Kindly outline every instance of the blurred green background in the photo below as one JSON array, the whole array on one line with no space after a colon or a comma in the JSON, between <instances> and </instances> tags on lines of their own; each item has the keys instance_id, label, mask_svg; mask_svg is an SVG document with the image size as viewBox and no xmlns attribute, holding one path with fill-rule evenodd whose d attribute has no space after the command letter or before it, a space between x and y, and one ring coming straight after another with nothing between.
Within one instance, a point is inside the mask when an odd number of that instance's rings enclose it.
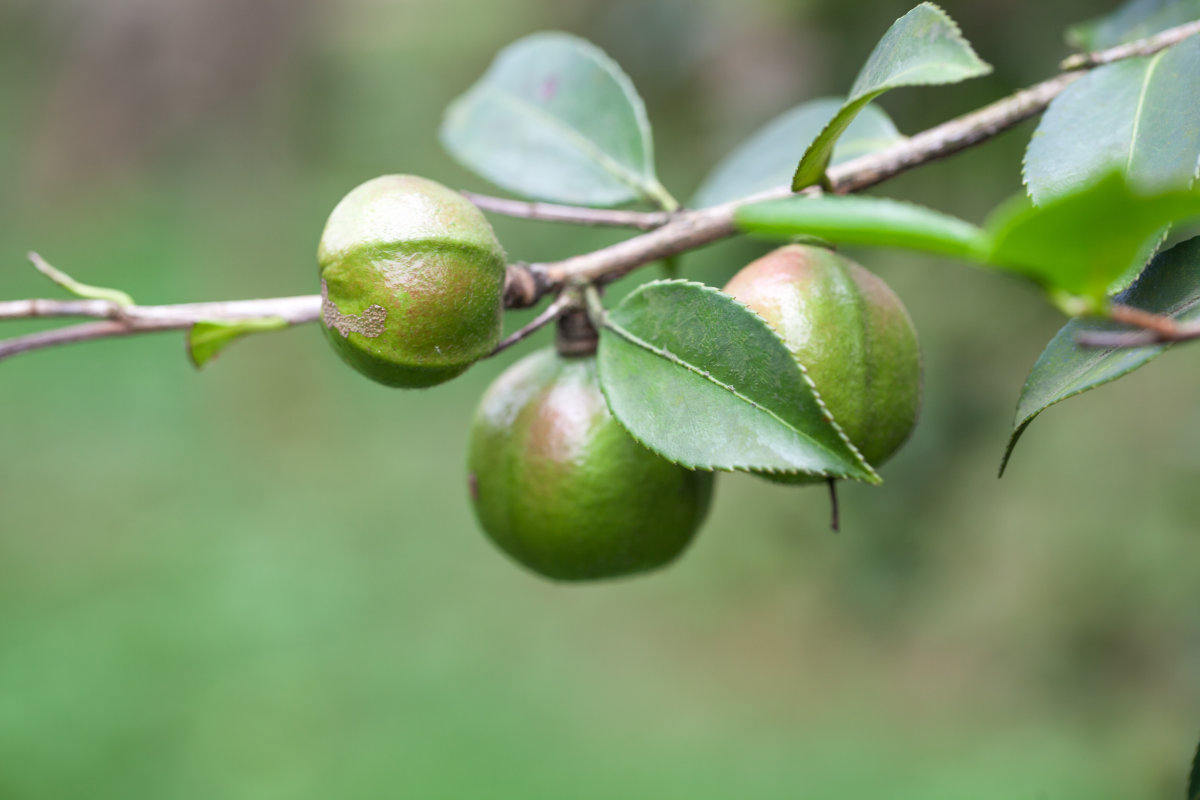
<instances>
[{"instance_id":1,"label":"blurred green background","mask_svg":"<svg viewBox=\"0 0 1200 800\"><path fill-rule=\"evenodd\" d=\"M923 337L927 403L913 441L885 468L882 488L844 487L842 534L830 534L825 493L723 475L709 523L684 559L657 575L589 587L552 586L509 563L473 527L463 466L466 424L483 387L538 339L437 390L404 393L377 387L343 367L311 327L249 339L197 374L176 334L96 343L18 357L0 368L0 798L31 798L921 798L1178 798L1200 728L1197 479L1200 474L1200 348L1180 348L1129 379L1050 411L1029 430L1003 482L995 476L1019 389L1031 364L1062 320L1020 283L952 262L884 252L856 252L904 298ZM327 213L347 189L382 172L417 172L456 187L489 190L438 150L440 110L483 72L497 48L534 29L565 29L591 38L626 67L649 105L664 183L685 198L719 156L779 111L812 96L845 91L876 39L910 2L830 0L517 0L0 0L0 298L60 296L22 260L31 248L85 282L123 287L144 303L315 293L315 244ZM1065 25L1110 10L1108 1L969 0L944 4L996 73L954 88L897 91L882 104L911 133L1054 73ZM982 148L902 177L879 190L975 219L1016 189L1029 123ZM614 241L615 234L497 219L495 226L513 258L541 261ZM719 244L684 260L684 275L719 285L763 247L746 241ZM6 322L5 336L40 327Z\"/></svg>"}]
</instances>

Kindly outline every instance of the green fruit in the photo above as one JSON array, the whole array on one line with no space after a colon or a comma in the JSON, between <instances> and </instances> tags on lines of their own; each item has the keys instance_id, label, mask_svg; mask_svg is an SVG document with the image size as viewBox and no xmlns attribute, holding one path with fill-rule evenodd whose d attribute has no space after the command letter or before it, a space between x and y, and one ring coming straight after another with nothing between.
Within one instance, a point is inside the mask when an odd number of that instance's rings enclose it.
<instances>
[{"instance_id":1,"label":"green fruit","mask_svg":"<svg viewBox=\"0 0 1200 800\"><path fill-rule=\"evenodd\" d=\"M901 301L882 280L854 262L826 248L792 244L776 250L742 269L723 290L762 316L776 330L812 380L831 415L870 464L878 467L904 443L916 423L921 397L921 361L915 329Z\"/></svg>"},{"instance_id":2,"label":"green fruit","mask_svg":"<svg viewBox=\"0 0 1200 800\"><path fill-rule=\"evenodd\" d=\"M689 471L662 458L637 443L611 415L599 388L594 356L565 358L550 349L527 356L502 374L484 395L472 427L468 460L472 501L476 515L486 534L514 560L547 577L562 580L586 580L615 577L655 569L673 560L686 548L707 513L714 479L711 473Z\"/></svg>"},{"instance_id":3,"label":"green fruit","mask_svg":"<svg viewBox=\"0 0 1200 800\"><path fill-rule=\"evenodd\" d=\"M494 348L500 339L505 271L505 255L484 215L463 196L435 182L415 176L393 175L378 177L355 188L333 209L317 250L322 290L322 323L328 338L342 359L367 376L385 385L410 388L431 386L457 376Z\"/></svg>"}]
</instances>

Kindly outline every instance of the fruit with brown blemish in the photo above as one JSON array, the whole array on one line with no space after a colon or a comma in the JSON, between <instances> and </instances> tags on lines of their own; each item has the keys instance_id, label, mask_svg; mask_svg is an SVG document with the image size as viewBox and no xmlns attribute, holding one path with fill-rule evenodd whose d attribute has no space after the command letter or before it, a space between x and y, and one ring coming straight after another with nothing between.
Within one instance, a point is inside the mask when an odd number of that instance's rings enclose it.
<instances>
[{"instance_id":1,"label":"fruit with brown blemish","mask_svg":"<svg viewBox=\"0 0 1200 800\"><path fill-rule=\"evenodd\" d=\"M742 268L723 290L754 310L773 327L808 374L830 414L867 461L875 467L883 463L906 441L915 425L921 399L921 362L916 333L905 307L883 280L849 259L827 248L797 244L782 247Z\"/></svg>"},{"instance_id":2,"label":"fruit with brown blemish","mask_svg":"<svg viewBox=\"0 0 1200 800\"><path fill-rule=\"evenodd\" d=\"M322 297L322 328L342 359L369 377L385 385L410 388L427 387L453 378L493 350L500 339L505 265L503 251L483 213L461 195L431 180L409 175L389 175L373 179L355 188L335 207L325 227L318 250Z\"/></svg>"},{"instance_id":3,"label":"fruit with brown blemish","mask_svg":"<svg viewBox=\"0 0 1200 800\"><path fill-rule=\"evenodd\" d=\"M549 349L532 354L506 370L485 393L472 425L468 458L470 491L477 520L494 543L517 562L548 578L570 581L610 578L656 569L674 560L687 547L708 511L714 475L687 470L664 459L637 443L610 413L599 387L594 356L565 357Z\"/></svg>"}]
</instances>

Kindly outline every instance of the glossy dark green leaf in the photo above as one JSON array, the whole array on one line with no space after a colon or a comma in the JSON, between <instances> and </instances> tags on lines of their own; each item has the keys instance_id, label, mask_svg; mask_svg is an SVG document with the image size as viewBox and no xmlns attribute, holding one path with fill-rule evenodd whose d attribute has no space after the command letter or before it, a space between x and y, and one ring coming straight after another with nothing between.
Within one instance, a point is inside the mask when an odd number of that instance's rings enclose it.
<instances>
[{"instance_id":1,"label":"glossy dark green leaf","mask_svg":"<svg viewBox=\"0 0 1200 800\"><path fill-rule=\"evenodd\" d=\"M1194 758L1188 784L1187 796L1188 800L1200 800L1200 749L1199 747Z\"/></svg>"},{"instance_id":2,"label":"glossy dark green leaf","mask_svg":"<svg viewBox=\"0 0 1200 800\"><path fill-rule=\"evenodd\" d=\"M1200 165L1200 62L1200 37L1195 37L1146 58L1130 59L1096 68L1066 88L1049 106L1030 142L1025 158L1024 177L1031 196L1039 204L1084 186L1112 170L1123 170L1133 184L1148 190L1190 186Z\"/></svg>"},{"instance_id":3,"label":"glossy dark green leaf","mask_svg":"<svg viewBox=\"0 0 1200 800\"><path fill-rule=\"evenodd\" d=\"M1067 32L1067 40L1072 46L1082 50L1092 51L1099 50L1150 36L1175 26L1200 19L1200 0L1130 0L1115 11L1101 18L1071 27Z\"/></svg>"},{"instance_id":4,"label":"glossy dark green leaf","mask_svg":"<svg viewBox=\"0 0 1200 800\"><path fill-rule=\"evenodd\" d=\"M907 248L979 261L985 258L990 248L990 238L983 230L960 219L913 204L882 198L863 196L825 196L818 197L798 197L744 206L736 212L735 221L744 231L785 239L797 236L813 236L834 243Z\"/></svg>"},{"instance_id":5,"label":"glossy dark green leaf","mask_svg":"<svg viewBox=\"0 0 1200 800\"><path fill-rule=\"evenodd\" d=\"M845 103L842 98L820 98L797 106L768 123L737 148L713 169L693 199L692 207L707 207L787 184L795 168L797 154L810 144ZM830 164L836 164L888 147L905 139L882 109L874 105L867 105L851 123L834 147Z\"/></svg>"},{"instance_id":6,"label":"glossy dark green leaf","mask_svg":"<svg viewBox=\"0 0 1200 800\"><path fill-rule=\"evenodd\" d=\"M1097 305L1106 297L1108 287L1122 276L1137 256L1169 223L1200 216L1200 195L1192 191L1176 190L1147 195L1137 192L1118 171L1084 189L1036 207L1025 197L1017 198L992 216L985 227L995 240L987 260L994 265L1026 275L1050 289L1056 289L1092 299Z\"/></svg>"},{"instance_id":7,"label":"glossy dark green leaf","mask_svg":"<svg viewBox=\"0 0 1200 800\"><path fill-rule=\"evenodd\" d=\"M500 52L484 77L448 108L440 133L444 146L459 162L501 187L530 198L588 206L613 206L641 199L670 209L676 205L655 176L651 133L644 105L628 77L615 62L589 42L563 33L539 33L523 38Z\"/></svg>"},{"instance_id":8,"label":"glossy dark green leaf","mask_svg":"<svg viewBox=\"0 0 1200 800\"><path fill-rule=\"evenodd\" d=\"M879 483L879 478L832 421L816 391L783 342L761 318L730 297L700 284L683 281L658 281L640 286L609 313L601 326L598 360L600 383L614 416L641 442L664 457L690 468L821 475Z\"/></svg>"},{"instance_id":9,"label":"glossy dark green leaf","mask_svg":"<svg viewBox=\"0 0 1200 800\"><path fill-rule=\"evenodd\" d=\"M219 321L200 322L192 326L188 333L187 342L188 353L193 365L200 369L215 358L226 348L235 341L249 334L283 329L288 327L288 322L281 318L272 317L259 319L231 322Z\"/></svg>"},{"instance_id":10,"label":"glossy dark green leaf","mask_svg":"<svg viewBox=\"0 0 1200 800\"><path fill-rule=\"evenodd\" d=\"M1017 408L1014 426L1001 466L1002 475L1017 442L1031 422L1048 407L1128 374L1158 356L1168 345L1156 345L1134 348L1092 348L1078 345L1075 338L1082 332L1122 330L1126 327L1107 321L1080 318L1068 322L1050 342L1035 364L1024 386ZM1185 321L1200 318L1200 236L1177 245L1155 257L1133 285L1115 298L1120 303Z\"/></svg>"},{"instance_id":11,"label":"glossy dark green leaf","mask_svg":"<svg viewBox=\"0 0 1200 800\"><path fill-rule=\"evenodd\" d=\"M835 144L854 118L869 102L888 90L905 86L948 84L987 74L992 68L977 56L952 19L936 5L927 2L919 5L895 22L878 43L860 72L844 104L807 148L793 176L793 189L797 190L821 181L832 155Z\"/></svg>"}]
</instances>

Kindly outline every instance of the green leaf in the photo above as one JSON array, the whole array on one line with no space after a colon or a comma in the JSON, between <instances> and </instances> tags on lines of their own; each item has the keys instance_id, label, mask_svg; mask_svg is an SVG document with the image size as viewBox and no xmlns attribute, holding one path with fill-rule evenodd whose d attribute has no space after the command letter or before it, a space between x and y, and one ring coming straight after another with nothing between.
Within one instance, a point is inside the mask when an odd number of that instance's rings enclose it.
<instances>
[{"instance_id":1,"label":"green leaf","mask_svg":"<svg viewBox=\"0 0 1200 800\"><path fill-rule=\"evenodd\" d=\"M237 321L209 321L199 322L191 327L188 334L187 343L189 357L195 367L201 368L218 356L223 350L235 341L249 334L278 330L289 327L285 319L274 317L257 319Z\"/></svg>"},{"instance_id":2,"label":"green leaf","mask_svg":"<svg viewBox=\"0 0 1200 800\"><path fill-rule=\"evenodd\" d=\"M1112 286L1129 283L1132 264L1144 264L1161 243L1165 229L1175 221L1200 216L1200 193L1178 190L1145 195L1137 192L1118 171L1106 176L1100 181L1036 207L1024 195L1001 207L982 229L957 218L915 205L882 198L855 196L796 197L744 206L735 212L735 222L745 231L784 239L807 235L835 243L908 248L985 263L993 267L1022 274L1055 293L1082 296L1098 309Z\"/></svg>"},{"instance_id":3,"label":"green leaf","mask_svg":"<svg viewBox=\"0 0 1200 800\"><path fill-rule=\"evenodd\" d=\"M1133 184L1145 190L1188 187L1195 178L1200 161L1200 104L1194 101L1200 94L1200 37L1195 37L1148 57L1126 60L1096 68L1069 86L1050 104L1030 142L1025 159L1024 178L1032 198L1040 204L1092 182L1102 174L1122 169Z\"/></svg>"},{"instance_id":4,"label":"green leaf","mask_svg":"<svg viewBox=\"0 0 1200 800\"><path fill-rule=\"evenodd\" d=\"M1127 330L1126 326L1105 320L1080 318L1068 322L1050 342L1035 364L1025 384L1018 403L1014 425L1000 470L1002 475L1016 443L1032 421L1048 407L1126 375L1152 360L1167 348L1165 344L1133 348L1092 348L1078 345L1075 338L1083 332ZM1117 302L1184 321L1200 318L1200 236L1177 245L1154 258L1134 284L1115 298Z\"/></svg>"},{"instance_id":5,"label":"green leaf","mask_svg":"<svg viewBox=\"0 0 1200 800\"><path fill-rule=\"evenodd\" d=\"M744 206L736 211L735 220L739 227L749 232L785 239L803 235L817 237L835 243L908 248L979 261L985 257L990 247L990 239L983 230L960 219L916 205L888 199L863 196L825 196L818 197L798 197Z\"/></svg>"},{"instance_id":6,"label":"green leaf","mask_svg":"<svg viewBox=\"0 0 1200 800\"><path fill-rule=\"evenodd\" d=\"M866 104L886 91L904 86L949 84L990 73L991 67L977 56L956 25L939 7L928 2L920 4L894 23L878 43L860 72L845 103L806 150L793 176L793 191L821 181L832 155L835 143Z\"/></svg>"},{"instance_id":7,"label":"green leaf","mask_svg":"<svg viewBox=\"0 0 1200 800\"><path fill-rule=\"evenodd\" d=\"M441 130L443 146L461 163L501 187L530 198L588 206L613 206L636 200L645 200L671 210L677 206L655 176L651 133L644 105L628 77L607 55L589 42L563 33L540 33L525 37L501 51L483 78L448 107Z\"/></svg>"},{"instance_id":8,"label":"green leaf","mask_svg":"<svg viewBox=\"0 0 1200 800\"><path fill-rule=\"evenodd\" d=\"M1200 800L1200 749L1199 747L1194 758L1188 784L1188 792L1187 794L1188 800Z\"/></svg>"},{"instance_id":9,"label":"green leaf","mask_svg":"<svg viewBox=\"0 0 1200 800\"><path fill-rule=\"evenodd\" d=\"M131 296L123 291L114 289L94 286L82 283L46 262L39 254L30 252L27 257L39 272L56 284L75 295L84 299L108 301L119 306L131 306L135 304Z\"/></svg>"},{"instance_id":10,"label":"green leaf","mask_svg":"<svg viewBox=\"0 0 1200 800\"><path fill-rule=\"evenodd\" d=\"M821 98L804 103L786 112L763 127L736 149L711 171L692 201L691 207L707 207L785 185L793 172L800 145L811 143L845 102L840 98ZM868 104L853 120L834 147L831 163L836 164L888 147L905 139L885 112L877 106Z\"/></svg>"},{"instance_id":11,"label":"green leaf","mask_svg":"<svg viewBox=\"0 0 1200 800\"><path fill-rule=\"evenodd\" d=\"M1118 171L1082 190L1036 207L1026 197L1019 197L996 212L985 226L995 241L987 260L996 266L1026 275L1049 289L1054 289L1089 298L1098 307L1105 297L1109 286L1124 274L1148 241L1160 236L1164 225L1200 215L1200 195L1191 191L1171 191L1148 195L1139 194Z\"/></svg>"},{"instance_id":12,"label":"green leaf","mask_svg":"<svg viewBox=\"0 0 1200 800\"><path fill-rule=\"evenodd\" d=\"M1200 19L1200 0L1131 0L1107 16L1068 28L1066 38L1070 45L1082 50L1095 51L1147 37L1184 23Z\"/></svg>"},{"instance_id":13,"label":"green leaf","mask_svg":"<svg viewBox=\"0 0 1200 800\"><path fill-rule=\"evenodd\" d=\"M640 442L669 460L694 469L821 475L880 483L880 479L834 423L804 371L775 332L760 317L730 297L700 284L683 281L660 281L641 285L601 321L598 362L601 385L613 414Z\"/></svg>"}]
</instances>

